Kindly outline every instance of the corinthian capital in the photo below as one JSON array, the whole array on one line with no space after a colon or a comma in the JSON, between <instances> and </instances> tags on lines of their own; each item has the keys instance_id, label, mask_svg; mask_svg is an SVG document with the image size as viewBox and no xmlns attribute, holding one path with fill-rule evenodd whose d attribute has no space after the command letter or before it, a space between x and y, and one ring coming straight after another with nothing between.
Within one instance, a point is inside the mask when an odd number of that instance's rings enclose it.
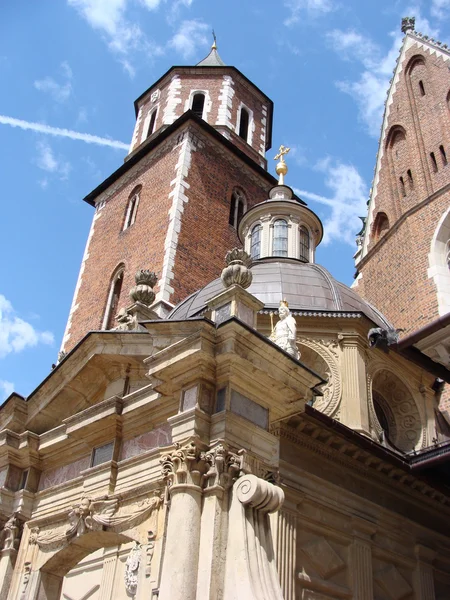
<instances>
[{"instance_id":1,"label":"corinthian capital","mask_svg":"<svg viewBox=\"0 0 450 600\"><path fill-rule=\"evenodd\" d=\"M193 440L184 445L177 443L175 449L168 453L163 454L160 460L162 471L162 475L169 486L190 485L201 487L203 477L208 469L205 454Z\"/></svg>"}]
</instances>

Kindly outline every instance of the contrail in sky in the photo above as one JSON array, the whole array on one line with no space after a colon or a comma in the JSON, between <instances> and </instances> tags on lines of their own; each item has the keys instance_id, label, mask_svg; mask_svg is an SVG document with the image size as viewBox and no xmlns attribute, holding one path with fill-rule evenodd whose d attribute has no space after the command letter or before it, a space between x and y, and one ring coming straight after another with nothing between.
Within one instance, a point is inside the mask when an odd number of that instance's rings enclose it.
<instances>
[{"instance_id":1,"label":"contrail in sky","mask_svg":"<svg viewBox=\"0 0 450 600\"><path fill-rule=\"evenodd\" d=\"M2 115L0 115L0 124L9 125L13 127L18 127L25 130L30 130L49 135L69 138L75 140L80 140L89 143L116 148L119 149L128 150L129 145L119 141L79 132L63 128L52 127L41 123L31 122Z\"/></svg>"}]
</instances>

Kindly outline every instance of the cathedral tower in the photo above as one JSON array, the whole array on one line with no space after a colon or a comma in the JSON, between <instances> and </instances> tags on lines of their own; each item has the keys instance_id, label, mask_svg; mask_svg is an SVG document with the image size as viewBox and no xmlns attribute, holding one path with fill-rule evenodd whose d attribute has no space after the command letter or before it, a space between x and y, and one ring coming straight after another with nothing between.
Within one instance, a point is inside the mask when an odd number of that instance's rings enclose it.
<instances>
[{"instance_id":1,"label":"cathedral tower","mask_svg":"<svg viewBox=\"0 0 450 600\"><path fill-rule=\"evenodd\" d=\"M365 229L359 237L356 258L357 273L355 289L384 313L396 328L402 328L405 336L433 322L450 311L450 276L449 271L450 251L450 168L448 164L450 157L450 52L447 45L414 31L414 18L405 18L401 24L405 36L387 98L374 177Z\"/></svg>"},{"instance_id":2,"label":"cathedral tower","mask_svg":"<svg viewBox=\"0 0 450 600\"><path fill-rule=\"evenodd\" d=\"M135 101L136 122L129 153L122 166L84 199L96 209L73 300L62 347L67 352L90 330L113 328L118 309L129 302L126 295L133 283L135 272L140 269L150 269L158 274L155 311L164 317L172 306L221 272L226 250L239 244L237 226L241 216L251 206L266 199L269 189L277 182L266 170L265 152L271 147L273 102L236 68L225 66L214 44L209 55L196 66L171 68Z\"/></svg>"}]
</instances>

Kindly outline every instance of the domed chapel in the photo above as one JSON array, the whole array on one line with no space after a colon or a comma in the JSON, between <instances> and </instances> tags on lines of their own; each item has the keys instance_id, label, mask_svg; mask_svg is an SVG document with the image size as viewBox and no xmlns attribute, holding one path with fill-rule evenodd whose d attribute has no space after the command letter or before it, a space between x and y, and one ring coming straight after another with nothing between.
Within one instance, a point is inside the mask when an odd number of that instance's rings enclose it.
<instances>
[{"instance_id":1,"label":"domed chapel","mask_svg":"<svg viewBox=\"0 0 450 600\"><path fill-rule=\"evenodd\" d=\"M173 66L135 101L136 121L129 152L123 164L84 199L95 211L57 365L27 399L14 392L0 408L0 597L9 600L332 600L447 600L450 596L450 429L446 407L450 346L450 174L447 157L450 152L450 49L414 30L413 17L402 21L404 39L388 95L368 212L357 240L355 285L347 288L314 259L324 231L320 219L289 186L289 147L275 151L277 179L267 171L267 153L272 148L272 100L235 67L225 65L214 43L208 56L195 66Z\"/></svg>"}]
</instances>

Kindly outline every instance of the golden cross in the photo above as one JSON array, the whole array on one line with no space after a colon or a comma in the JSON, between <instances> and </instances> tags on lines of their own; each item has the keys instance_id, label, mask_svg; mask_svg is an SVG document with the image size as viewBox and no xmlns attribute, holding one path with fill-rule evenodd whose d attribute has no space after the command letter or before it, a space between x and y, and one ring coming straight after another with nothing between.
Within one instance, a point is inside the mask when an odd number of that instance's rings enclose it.
<instances>
[{"instance_id":1,"label":"golden cross","mask_svg":"<svg viewBox=\"0 0 450 600\"><path fill-rule=\"evenodd\" d=\"M284 146L282 144L279 149L279 153L274 157L274 160L276 160L280 159L281 162L285 162L284 159L284 155L286 155L290 150L291 149Z\"/></svg>"}]
</instances>

